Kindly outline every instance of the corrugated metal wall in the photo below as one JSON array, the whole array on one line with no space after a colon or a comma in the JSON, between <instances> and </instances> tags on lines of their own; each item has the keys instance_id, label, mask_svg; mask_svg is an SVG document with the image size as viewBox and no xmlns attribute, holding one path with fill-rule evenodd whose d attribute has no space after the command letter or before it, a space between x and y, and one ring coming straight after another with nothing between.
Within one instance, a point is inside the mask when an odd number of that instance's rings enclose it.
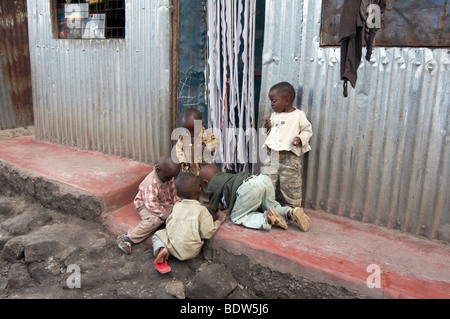
<instances>
[{"instance_id":1,"label":"corrugated metal wall","mask_svg":"<svg viewBox=\"0 0 450 319\"><path fill-rule=\"evenodd\" d=\"M298 90L297 108L304 109L313 126L312 151L307 154L304 168L306 189L304 194L305 206L314 209L322 209L326 212L415 234L449 241L450 227L449 199L450 195L450 140L448 129L450 115L449 82L450 57L448 49L408 48L375 48L371 62L363 61L359 70L356 90L349 89L349 98L343 98L340 76L340 48L320 48L320 34L322 1L312 0L295 0L289 1L267 0L259 126L262 127L264 116L271 111L267 95L271 86L280 81L290 81Z\"/></svg>"},{"instance_id":2,"label":"corrugated metal wall","mask_svg":"<svg viewBox=\"0 0 450 319\"><path fill-rule=\"evenodd\" d=\"M154 164L161 154L170 152L171 148L172 115L171 104L171 17L172 9L170 0L126 0L126 39L65 40L53 38L50 4L55 2L47 0L28 0L28 9L30 49L32 76L36 139L88 150L92 150Z\"/></svg>"},{"instance_id":3,"label":"corrugated metal wall","mask_svg":"<svg viewBox=\"0 0 450 319\"><path fill-rule=\"evenodd\" d=\"M9 129L33 124L33 113L32 96L28 39L27 10L26 0L0 0L0 129Z\"/></svg>"}]
</instances>

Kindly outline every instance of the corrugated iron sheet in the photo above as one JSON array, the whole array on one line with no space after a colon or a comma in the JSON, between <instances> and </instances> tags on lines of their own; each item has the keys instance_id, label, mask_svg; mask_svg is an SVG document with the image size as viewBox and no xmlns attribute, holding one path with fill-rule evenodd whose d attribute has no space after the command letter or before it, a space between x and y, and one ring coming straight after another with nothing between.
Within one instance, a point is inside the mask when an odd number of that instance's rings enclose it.
<instances>
[{"instance_id":1,"label":"corrugated iron sheet","mask_svg":"<svg viewBox=\"0 0 450 319\"><path fill-rule=\"evenodd\" d=\"M93 39L89 40L75 39L71 40L55 39L52 30L52 19L49 2L45 0L28 0L28 11L34 106L35 110L35 130L37 139L82 149L96 151L149 163L154 163L161 154L170 152L171 148L172 115L171 98L171 0L126 0L126 39Z\"/></svg>"},{"instance_id":2,"label":"corrugated iron sheet","mask_svg":"<svg viewBox=\"0 0 450 319\"><path fill-rule=\"evenodd\" d=\"M26 0L18 0L14 1L6 0L0 0L0 129L7 129L31 125L33 124L33 114L32 95L28 39L27 10Z\"/></svg>"},{"instance_id":3,"label":"corrugated iron sheet","mask_svg":"<svg viewBox=\"0 0 450 319\"><path fill-rule=\"evenodd\" d=\"M322 1L312 0L295 0L289 1L267 0L259 126L262 127L265 115L272 111L267 97L270 86L281 81L289 81L298 89L297 107L305 111L313 126L314 135L311 141L312 150L305 157L304 176L304 199L306 207L396 229L418 235L449 241L450 227L449 199L450 195L450 139L448 127L450 117L449 80L450 53L446 49L382 47L375 48L371 62L363 61L358 71L358 81L356 90L350 89L348 98L343 97L340 76L340 48L320 48L320 33Z\"/></svg>"}]
</instances>

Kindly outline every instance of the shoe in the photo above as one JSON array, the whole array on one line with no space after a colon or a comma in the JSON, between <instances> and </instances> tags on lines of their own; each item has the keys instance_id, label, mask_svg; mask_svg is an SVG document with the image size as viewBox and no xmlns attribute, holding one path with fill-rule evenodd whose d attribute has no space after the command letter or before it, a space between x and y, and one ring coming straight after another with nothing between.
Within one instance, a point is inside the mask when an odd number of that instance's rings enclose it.
<instances>
[{"instance_id":1,"label":"shoe","mask_svg":"<svg viewBox=\"0 0 450 319\"><path fill-rule=\"evenodd\" d=\"M285 219L279 214L275 208L270 208L272 209L268 212L267 213L267 217L270 223L270 224L275 225L284 229L287 229L288 227L288 226Z\"/></svg>"},{"instance_id":2,"label":"shoe","mask_svg":"<svg viewBox=\"0 0 450 319\"><path fill-rule=\"evenodd\" d=\"M122 251L127 254L131 254L131 247L133 243L127 235L122 235L124 236L119 236L116 241L117 243L118 248Z\"/></svg>"},{"instance_id":3,"label":"shoe","mask_svg":"<svg viewBox=\"0 0 450 319\"><path fill-rule=\"evenodd\" d=\"M302 207L296 207L289 212L289 215L293 222L297 224L299 226L302 231L308 231L310 226L310 219L305 213Z\"/></svg>"},{"instance_id":4,"label":"shoe","mask_svg":"<svg viewBox=\"0 0 450 319\"><path fill-rule=\"evenodd\" d=\"M161 273L161 274L165 274L171 271L171 267L168 265L166 260L164 259L165 260L161 263L156 263L156 259L154 262L154 265L157 271Z\"/></svg>"}]
</instances>

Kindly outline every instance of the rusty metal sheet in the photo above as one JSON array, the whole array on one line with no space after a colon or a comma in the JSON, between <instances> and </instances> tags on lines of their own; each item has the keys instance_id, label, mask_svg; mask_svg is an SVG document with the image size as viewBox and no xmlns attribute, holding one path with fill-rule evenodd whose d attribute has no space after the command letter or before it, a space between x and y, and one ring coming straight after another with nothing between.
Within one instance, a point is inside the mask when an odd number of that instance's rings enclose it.
<instances>
[{"instance_id":1,"label":"rusty metal sheet","mask_svg":"<svg viewBox=\"0 0 450 319\"><path fill-rule=\"evenodd\" d=\"M378 46L391 47L389 46L402 47L450 47L450 24L448 23L449 9L450 5L447 0L429 0L425 1L409 0L397 1L387 0L387 6L382 26L382 30L376 35L375 44ZM339 45L339 25L342 8L344 0L329 0L323 1L322 14L321 46L335 46Z\"/></svg>"},{"instance_id":2,"label":"rusty metal sheet","mask_svg":"<svg viewBox=\"0 0 450 319\"><path fill-rule=\"evenodd\" d=\"M4 129L32 125L33 123L33 116L32 93L30 64L29 55L27 13L27 4L26 0L0 0L0 60L1 64L0 75L0 129Z\"/></svg>"}]
</instances>

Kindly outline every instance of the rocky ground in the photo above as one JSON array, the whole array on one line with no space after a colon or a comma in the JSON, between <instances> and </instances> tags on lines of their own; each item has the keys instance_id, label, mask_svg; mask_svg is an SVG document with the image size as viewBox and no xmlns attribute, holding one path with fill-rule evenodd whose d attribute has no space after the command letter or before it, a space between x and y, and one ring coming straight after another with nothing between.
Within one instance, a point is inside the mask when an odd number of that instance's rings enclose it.
<instances>
[{"instance_id":1,"label":"rocky ground","mask_svg":"<svg viewBox=\"0 0 450 319\"><path fill-rule=\"evenodd\" d=\"M101 224L84 220L66 213L46 208L36 202L5 191L0 195L0 295L2 299L31 298L110 298L139 298L164 299L175 298L182 299L213 298L217 299L230 298L256 298L249 290L241 285L223 265L209 263L201 256L189 261L179 261L174 258L168 259L172 270L169 274L161 275L153 267L153 257L151 247L145 244L134 245L131 256L124 254L115 245L116 236L108 232Z\"/></svg>"},{"instance_id":2,"label":"rocky ground","mask_svg":"<svg viewBox=\"0 0 450 319\"><path fill-rule=\"evenodd\" d=\"M116 247L116 236L108 232L101 223L90 221L74 216L68 212L45 207L40 202L5 189L0 189L0 298L7 299L32 298L96 299L135 298L167 299L174 298L182 299L213 298L217 299L234 298L257 298L250 290L242 286L239 282L224 265L212 264L200 256L192 260L180 262L174 258L168 259L172 270L169 274L161 275L153 267L153 256L151 247L145 244L134 245L132 255L126 255ZM34 134L33 127L0 131L0 139L17 137Z\"/></svg>"}]
</instances>

